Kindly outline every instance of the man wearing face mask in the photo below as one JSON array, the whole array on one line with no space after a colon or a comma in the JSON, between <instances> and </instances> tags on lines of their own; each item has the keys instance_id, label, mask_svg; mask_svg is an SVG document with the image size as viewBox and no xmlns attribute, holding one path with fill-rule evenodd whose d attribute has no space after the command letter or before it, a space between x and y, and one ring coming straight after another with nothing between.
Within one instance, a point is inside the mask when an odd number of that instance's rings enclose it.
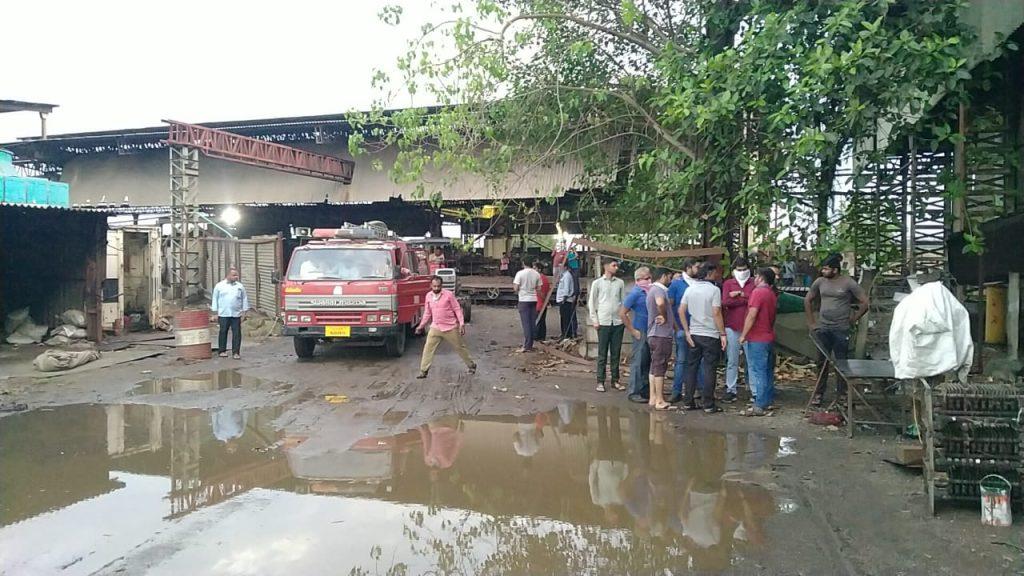
<instances>
[{"instance_id":1,"label":"man wearing face mask","mask_svg":"<svg viewBox=\"0 0 1024 576\"><path fill-rule=\"evenodd\" d=\"M841 275L842 256L838 254L830 254L821 264L821 276L812 284L804 303L805 311L810 332L826 353L831 353L837 360L846 359L848 355L849 329L868 311L869 301L868 295L858 283L848 276ZM828 374L824 374L816 387L812 404L820 407L827 389ZM844 380L837 377L837 398L844 398L846 393ZM859 305L855 311L851 306L855 300ZM817 302L819 309L816 319L814 307ZM824 358L819 358L820 362L824 362Z\"/></svg>"},{"instance_id":2,"label":"man wearing face mask","mask_svg":"<svg viewBox=\"0 0 1024 576\"><path fill-rule=\"evenodd\" d=\"M442 340L449 342L455 349L467 366L470 374L474 374L477 366L472 359L464 341L465 325L461 306L453 293L443 288L443 279L436 275L431 278L431 290L424 298L424 311L422 319L416 330L417 335L422 333L427 324L431 324L424 347L418 379L426 378L437 348Z\"/></svg>"},{"instance_id":3,"label":"man wearing face mask","mask_svg":"<svg viewBox=\"0 0 1024 576\"><path fill-rule=\"evenodd\" d=\"M722 401L729 403L735 402L738 391L737 387L739 371L741 346L739 341L747 313L749 300L755 286L751 276L748 260L741 256L734 260L732 277L724 281L722 297L722 307L724 311L727 340L726 392ZM747 384L750 389L752 398L756 395L747 370L745 374Z\"/></svg>"}]
</instances>

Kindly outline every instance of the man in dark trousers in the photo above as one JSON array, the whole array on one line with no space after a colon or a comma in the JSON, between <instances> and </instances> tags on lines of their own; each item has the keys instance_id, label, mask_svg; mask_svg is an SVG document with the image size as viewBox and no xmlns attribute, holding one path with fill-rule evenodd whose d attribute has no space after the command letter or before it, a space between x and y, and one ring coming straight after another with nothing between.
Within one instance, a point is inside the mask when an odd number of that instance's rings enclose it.
<instances>
[{"instance_id":1,"label":"man in dark trousers","mask_svg":"<svg viewBox=\"0 0 1024 576\"><path fill-rule=\"evenodd\" d=\"M239 281L239 274L236 268L231 268L228 272L226 278L218 283L214 288L211 301L211 310L218 316L219 326L218 348L220 357L227 357L227 335L229 328L232 333L232 354L235 359L239 359L242 336L241 331L241 321L245 313L250 307L245 287Z\"/></svg>"},{"instance_id":2,"label":"man in dark trousers","mask_svg":"<svg viewBox=\"0 0 1024 576\"><path fill-rule=\"evenodd\" d=\"M524 346L518 350L521 352L533 352L534 334L537 317L537 293L541 283L540 275L532 266L533 262L531 256L523 256L523 268L517 273L513 280L513 286L518 296L518 309L524 336Z\"/></svg>"},{"instance_id":3,"label":"man in dark trousers","mask_svg":"<svg viewBox=\"0 0 1024 576\"><path fill-rule=\"evenodd\" d=\"M706 261L699 267L695 276L683 295L678 310L687 346L685 402L688 409L696 409L694 394L698 380L698 370L703 369L702 396L703 409L707 413L722 412L715 403L714 392L716 382L716 371L719 359L727 346L727 338L722 311L721 292L716 285L707 280L718 265Z\"/></svg>"},{"instance_id":4,"label":"man in dark trousers","mask_svg":"<svg viewBox=\"0 0 1024 576\"><path fill-rule=\"evenodd\" d=\"M577 303L578 292L576 281L570 269L566 267L562 272L556 288L556 302L559 308L561 338L576 338L578 334Z\"/></svg>"},{"instance_id":5,"label":"man in dark trousers","mask_svg":"<svg viewBox=\"0 0 1024 576\"><path fill-rule=\"evenodd\" d=\"M849 331L868 310L870 302L867 294L855 280L841 274L842 256L834 253L827 256L821 265L821 275L812 285L804 302L804 306L809 330L826 354L831 354L838 360L848 358ZM823 374L815 390L812 404L819 407L822 403L827 389L828 374ZM837 377L837 397L841 399L846 393L844 380ZM855 311L851 306L855 300L859 305ZM818 362L822 363L826 360L821 357ZM819 310L815 316L816 304ZM818 367L820 375L822 365Z\"/></svg>"}]
</instances>

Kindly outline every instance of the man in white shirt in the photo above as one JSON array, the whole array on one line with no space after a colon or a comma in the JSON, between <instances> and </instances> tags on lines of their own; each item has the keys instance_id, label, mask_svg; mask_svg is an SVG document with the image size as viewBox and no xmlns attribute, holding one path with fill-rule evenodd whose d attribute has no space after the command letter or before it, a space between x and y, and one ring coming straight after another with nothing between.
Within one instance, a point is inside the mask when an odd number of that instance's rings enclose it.
<instances>
[{"instance_id":1,"label":"man in white shirt","mask_svg":"<svg viewBox=\"0 0 1024 576\"><path fill-rule=\"evenodd\" d=\"M619 366L621 346L625 327L619 315L619 311L625 298L625 286L623 281L615 276L619 268L619 263L614 260L606 260L603 266L603 275L590 284L588 299L588 307L590 322L598 333L597 382L597 391L605 392L606 363L610 363L611 385L619 391L627 388L619 382L620 376Z\"/></svg>"},{"instance_id":2,"label":"man in white shirt","mask_svg":"<svg viewBox=\"0 0 1024 576\"><path fill-rule=\"evenodd\" d=\"M530 255L522 258L523 268L514 276L513 285L518 295L518 307L524 338L524 344L520 352L533 352L534 330L537 318L538 289L541 283L540 274L532 267L533 259Z\"/></svg>"},{"instance_id":3,"label":"man in white shirt","mask_svg":"<svg viewBox=\"0 0 1024 576\"><path fill-rule=\"evenodd\" d=\"M561 331L561 338L576 338L578 333L578 322L576 314L576 302L578 295L575 288L575 280L571 272L568 268L563 267L556 291L556 302L559 306L559 310Z\"/></svg>"},{"instance_id":4,"label":"man in white shirt","mask_svg":"<svg viewBox=\"0 0 1024 576\"><path fill-rule=\"evenodd\" d=\"M240 359L241 333L241 321L244 314L250 307L245 287L239 281L238 269L230 268L225 279L219 282L214 288L211 301L211 310L218 316L219 328L218 348L220 357L227 357L227 335L229 328L232 333L232 354L235 359Z\"/></svg>"},{"instance_id":5,"label":"man in white shirt","mask_svg":"<svg viewBox=\"0 0 1024 576\"><path fill-rule=\"evenodd\" d=\"M703 369L702 400L705 413L722 412L715 404L714 391L716 383L716 372L719 359L727 346L727 338L721 308L722 304L721 293L717 286L707 280L708 275L718 267L713 262L704 262L697 271L697 275L683 294L678 312L688 346L686 366L686 381L684 401L688 409L696 409L694 394L698 380L698 369Z\"/></svg>"}]
</instances>

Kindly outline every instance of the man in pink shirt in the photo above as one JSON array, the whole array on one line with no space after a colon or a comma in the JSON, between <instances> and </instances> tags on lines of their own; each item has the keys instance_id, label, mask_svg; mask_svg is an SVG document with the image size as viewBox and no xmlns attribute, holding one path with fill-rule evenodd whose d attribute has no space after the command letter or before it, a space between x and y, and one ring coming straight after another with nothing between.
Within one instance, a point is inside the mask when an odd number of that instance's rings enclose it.
<instances>
[{"instance_id":1,"label":"man in pink shirt","mask_svg":"<svg viewBox=\"0 0 1024 576\"><path fill-rule=\"evenodd\" d=\"M739 340L747 313L749 300L754 290L755 285L747 258L740 256L733 263L733 273L731 278L725 280L722 290L722 305L727 338L726 355L727 359L726 376L726 393L722 400L729 403L736 401L738 391L737 387L739 371L741 346ZM749 376L749 371L745 371L746 380L753 398L754 392Z\"/></svg>"},{"instance_id":2,"label":"man in pink shirt","mask_svg":"<svg viewBox=\"0 0 1024 576\"><path fill-rule=\"evenodd\" d=\"M423 358L420 362L420 373L416 378L426 378L438 346L442 339L451 344L469 369L470 374L476 374L476 366L469 354L469 350L463 337L466 333L466 323L462 317L462 308L452 291L443 289L439 275L430 279L430 289L423 301L423 319L416 328L416 334L422 334L425 327L430 324L430 330L427 334L427 342L423 346Z\"/></svg>"},{"instance_id":3,"label":"man in pink shirt","mask_svg":"<svg viewBox=\"0 0 1024 576\"><path fill-rule=\"evenodd\" d=\"M449 342L467 365L470 374L475 374L476 366L471 357L463 339L465 332L465 325L461 307L454 294L450 291L443 289L442 279L434 275L431 280L431 291L425 296L423 317L416 329L417 334L422 333L427 324L431 324L424 348L418 378L426 378L437 348L442 340Z\"/></svg>"}]
</instances>

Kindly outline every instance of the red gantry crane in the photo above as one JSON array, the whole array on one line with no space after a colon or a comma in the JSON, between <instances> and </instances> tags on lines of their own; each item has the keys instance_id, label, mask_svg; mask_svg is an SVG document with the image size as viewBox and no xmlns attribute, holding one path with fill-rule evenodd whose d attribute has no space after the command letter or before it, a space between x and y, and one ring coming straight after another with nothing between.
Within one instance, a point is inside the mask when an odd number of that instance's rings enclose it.
<instances>
[{"instance_id":1,"label":"red gantry crane","mask_svg":"<svg viewBox=\"0 0 1024 576\"><path fill-rule=\"evenodd\" d=\"M171 227L172 297L184 300L190 295L190 288L199 285L199 253L198 249L199 221L196 186L198 181L200 152L210 157L290 173L335 181L346 185L351 183L354 170L353 162L221 130L164 119L169 126L169 136L164 142L169 146L170 156Z\"/></svg>"}]
</instances>

